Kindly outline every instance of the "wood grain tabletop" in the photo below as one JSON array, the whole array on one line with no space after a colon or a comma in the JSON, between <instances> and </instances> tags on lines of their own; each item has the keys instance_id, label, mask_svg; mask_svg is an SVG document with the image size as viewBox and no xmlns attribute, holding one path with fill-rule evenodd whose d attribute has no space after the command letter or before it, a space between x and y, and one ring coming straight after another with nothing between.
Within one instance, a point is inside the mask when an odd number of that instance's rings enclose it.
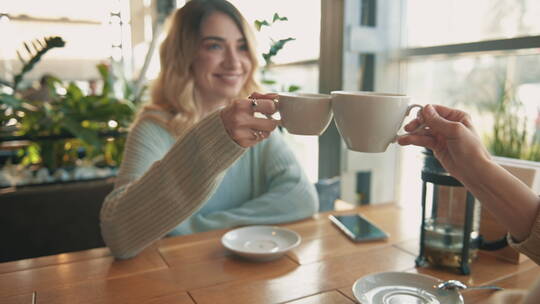
<instances>
[{"instance_id":1,"label":"wood grain tabletop","mask_svg":"<svg viewBox=\"0 0 540 304\"><path fill-rule=\"evenodd\" d=\"M420 218L418 210L406 209L392 203L386 203L318 214L310 219L282 225L297 232L302 238L301 244L279 259L266 262L251 261L236 256L225 249L221 244L221 237L228 230L219 230L159 240L136 257L128 260L115 260L106 247L83 251L4 263L0 263L0 304L21 303L154 303L205 304L228 303L292 303L296 304L329 303L345 304L357 303L352 292L352 284L361 277L378 272L399 271L427 274L442 279L458 279L470 285L495 284L505 288L526 289L540 276L540 268L530 260L514 264L481 253L471 266L471 275L463 276L452 270L427 267L416 269L414 262L418 249ZM328 220L329 213L360 213L390 234L388 240L363 243L353 243ZM485 303L493 292L487 291L468 291L463 293L466 303Z\"/></svg>"}]
</instances>

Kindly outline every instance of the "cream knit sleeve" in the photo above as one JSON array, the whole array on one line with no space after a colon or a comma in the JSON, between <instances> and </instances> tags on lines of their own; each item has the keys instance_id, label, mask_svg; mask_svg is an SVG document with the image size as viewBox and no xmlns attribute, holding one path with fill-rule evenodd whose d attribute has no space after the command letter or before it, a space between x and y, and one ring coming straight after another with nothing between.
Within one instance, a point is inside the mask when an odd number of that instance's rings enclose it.
<instances>
[{"instance_id":1,"label":"cream knit sleeve","mask_svg":"<svg viewBox=\"0 0 540 304\"><path fill-rule=\"evenodd\" d=\"M149 166L145 173L129 182L125 181L105 199L100 214L102 237L114 256L118 258L129 258L134 256L157 239L162 237L199 208L214 191L222 174L246 150L234 142L224 128L218 111L198 123L177 142L172 147L163 157L152 164L138 164L143 167ZM145 137L143 131L130 133L125 153L125 161L129 162L130 154L136 155L150 151L139 148L156 139ZM138 165L125 163L128 166Z\"/></svg>"}]
</instances>

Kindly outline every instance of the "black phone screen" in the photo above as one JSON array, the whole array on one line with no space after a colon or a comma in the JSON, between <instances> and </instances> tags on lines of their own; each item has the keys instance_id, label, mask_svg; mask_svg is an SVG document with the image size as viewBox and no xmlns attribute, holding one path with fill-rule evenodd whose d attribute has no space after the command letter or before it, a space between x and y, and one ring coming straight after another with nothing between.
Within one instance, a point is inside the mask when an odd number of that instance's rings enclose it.
<instances>
[{"instance_id":1,"label":"black phone screen","mask_svg":"<svg viewBox=\"0 0 540 304\"><path fill-rule=\"evenodd\" d=\"M389 236L385 232L364 218L359 215L347 215L337 216L330 215L329 218L346 234L351 238L356 241L365 241L374 240L385 239Z\"/></svg>"}]
</instances>

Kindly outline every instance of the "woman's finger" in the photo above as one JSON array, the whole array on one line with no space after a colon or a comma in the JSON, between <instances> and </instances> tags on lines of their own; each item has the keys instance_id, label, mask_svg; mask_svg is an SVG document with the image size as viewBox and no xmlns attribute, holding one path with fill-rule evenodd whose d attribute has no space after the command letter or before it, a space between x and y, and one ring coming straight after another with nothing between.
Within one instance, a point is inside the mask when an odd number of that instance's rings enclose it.
<instances>
[{"instance_id":1,"label":"woman's finger","mask_svg":"<svg viewBox=\"0 0 540 304\"><path fill-rule=\"evenodd\" d=\"M259 130L253 129L251 129L252 137L253 139L257 141L261 141L269 137L271 132Z\"/></svg>"},{"instance_id":2,"label":"woman's finger","mask_svg":"<svg viewBox=\"0 0 540 304\"><path fill-rule=\"evenodd\" d=\"M277 107L273 99L261 99L253 98L249 100L249 103L253 112L258 112L266 115L270 115L274 114L277 110Z\"/></svg>"},{"instance_id":3,"label":"woman's finger","mask_svg":"<svg viewBox=\"0 0 540 304\"><path fill-rule=\"evenodd\" d=\"M231 138L239 145L245 148L251 147L256 144L260 141L265 139L266 133L263 131L259 131L247 128L240 129L235 129L230 132Z\"/></svg>"},{"instance_id":4,"label":"woman's finger","mask_svg":"<svg viewBox=\"0 0 540 304\"><path fill-rule=\"evenodd\" d=\"M261 133L259 133L262 137L262 139L265 139L269 137L271 133L272 132L264 131L258 131Z\"/></svg>"},{"instance_id":5,"label":"woman's finger","mask_svg":"<svg viewBox=\"0 0 540 304\"><path fill-rule=\"evenodd\" d=\"M417 118L414 119L409 122L409 123L404 126L404 130L408 132L414 131L415 130L420 126L422 125L422 122Z\"/></svg>"},{"instance_id":6,"label":"woman's finger","mask_svg":"<svg viewBox=\"0 0 540 304\"><path fill-rule=\"evenodd\" d=\"M246 127L256 130L264 131L267 132L271 132L278 126L278 122L277 120L262 118L252 117L245 123Z\"/></svg>"},{"instance_id":7,"label":"woman's finger","mask_svg":"<svg viewBox=\"0 0 540 304\"><path fill-rule=\"evenodd\" d=\"M248 146L252 146L264 140L269 137L270 133L270 132L253 129L246 129L243 133L242 139L245 141Z\"/></svg>"},{"instance_id":8,"label":"woman's finger","mask_svg":"<svg viewBox=\"0 0 540 304\"><path fill-rule=\"evenodd\" d=\"M405 134L407 135L398 136L397 141L400 145L406 146L404 145L414 145L418 146L425 147L432 150L436 147L436 140L431 136L427 136L412 134Z\"/></svg>"},{"instance_id":9,"label":"woman's finger","mask_svg":"<svg viewBox=\"0 0 540 304\"><path fill-rule=\"evenodd\" d=\"M262 99L277 99L278 95L279 94L273 93L263 93L253 92L249 97L249 98Z\"/></svg>"}]
</instances>

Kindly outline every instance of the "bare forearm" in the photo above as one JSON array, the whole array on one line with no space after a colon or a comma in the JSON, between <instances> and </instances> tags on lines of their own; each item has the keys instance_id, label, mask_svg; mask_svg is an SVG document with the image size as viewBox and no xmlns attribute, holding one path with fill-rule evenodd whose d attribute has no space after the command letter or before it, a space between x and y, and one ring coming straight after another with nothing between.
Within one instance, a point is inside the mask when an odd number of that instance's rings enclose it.
<instances>
[{"instance_id":1,"label":"bare forearm","mask_svg":"<svg viewBox=\"0 0 540 304\"><path fill-rule=\"evenodd\" d=\"M530 232L537 215L540 204L540 199L532 190L503 168L492 161L487 159L475 163L468 174L463 175L462 181L469 190L497 219L501 223L506 227L515 240L521 241L527 238Z\"/></svg>"}]
</instances>

